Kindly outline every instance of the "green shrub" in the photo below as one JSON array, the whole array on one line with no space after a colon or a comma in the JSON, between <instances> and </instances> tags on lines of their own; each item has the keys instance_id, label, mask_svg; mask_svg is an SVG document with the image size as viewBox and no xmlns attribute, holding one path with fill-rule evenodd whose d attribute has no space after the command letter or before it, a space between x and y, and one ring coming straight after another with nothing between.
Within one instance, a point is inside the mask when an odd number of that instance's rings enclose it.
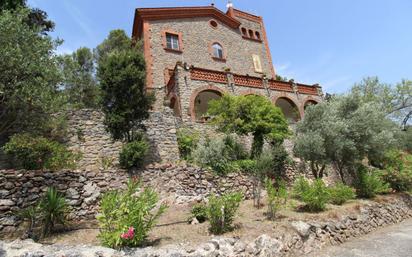
<instances>
[{"instance_id":1,"label":"green shrub","mask_svg":"<svg viewBox=\"0 0 412 257\"><path fill-rule=\"evenodd\" d=\"M196 218L199 222L200 223L202 223L206 221L207 219L207 207L205 204L199 203L200 204L196 204L192 207L191 212L192 218Z\"/></svg>"},{"instance_id":2,"label":"green shrub","mask_svg":"<svg viewBox=\"0 0 412 257\"><path fill-rule=\"evenodd\" d=\"M391 188L397 191L408 191L412 189L412 155L410 154L402 153L398 151L392 151L386 154L385 166L385 170L382 171L382 176L383 180L389 184Z\"/></svg>"},{"instance_id":3,"label":"green shrub","mask_svg":"<svg viewBox=\"0 0 412 257\"><path fill-rule=\"evenodd\" d=\"M354 199L356 196L353 189L350 187L340 182L341 183L338 183L334 186L329 188L330 196L330 202L336 205L341 205L347 201L351 199Z\"/></svg>"},{"instance_id":4,"label":"green shrub","mask_svg":"<svg viewBox=\"0 0 412 257\"><path fill-rule=\"evenodd\" d=\"M50 169L55 170L65 168L75 168L76 162L81 156L70 151L63 145L59 143L40 136L33 136L29 134L14 134L3 148L6 153L15 157L21 164L24 169L32 170L35 169Z\"/></svg>"},{"instance_id":5,"label":"green shrub","mask_svg":"<svg viewBox=\"0 0 412 257\"><path fill-rule=\"evenodd\" d=\"M210 139L207 138L200 141L197 147L193 153L193 158L196 163L202 166L209 167L214 171L219 174L226 174L230 172L237 171L236 163L232 163L238 158L243 157L243 154L238 152L241 147L239 143L234 143L235 139L230 136L225 136L223 137L217 137Z\"/></svg>"},{"instance_id":6,"label":"green shrub","mask_svg":"<svg viewBox=\"0 0 412 257\"><path fill-rule=\"evenodd\" d=\"M274 178L279 179L284 175L285 171L285 166L288 162L289 160L289 156L286 150L283 145L283 144L278 143L273 146L271 151L273 162L272 172L268 174L269 177L273 177Z\"/></svg>"},{"instance_id":7,"label":"green shrub","mask_svg":"<svg viewBox=\"0 0 412 257\"><path fill-rule=\"evenodd\" d=\"M301 197L303 193L309 190L310 186L310 185L309 181L302 176L299 176L294 182L292 190L294 198L302 200L301 199Z\"/></svg>"},{"instance_id":8,"label":"green shrub","mask_svg":"<svg viewBox=\"0 0 412 257\"><path fill-rule=\"evenodd\" d=\"M198 143L199 139L199 137L198 133L193 132L188 129L184 128L182 128L178 130L177 135L177 139L179 150L180 155L183 159L187 160L191 160L192 156L191 156Z\"/></svg>"},{"instance_id":9,"label":"green shrub","mask_svg":"<svg viewBox=\"0 0 412 257\"><path fill-rule=\"evenodd\" d=\"M139 168L143 166L144 160L145 157L149 149L149 145L146 139L145 139L142 135L138 137L133 141L128 143L123 146L119 155L119 162L121 167L125 169L135 168Z\"/></svg>"},{"instance_id":10,"label":"green shrub","mask_svg":"<svg viewBox=\"0 0 412 257\"><path fill-rule=\"evenodd\" d=\"M367 170L366 167L361 167L358 172L358 178L355 184L356 186L357 195L358 197L367 198L372 198L377 194L385 193L389 191L389 185L383 181L382 176L379 172L370 170Z\"/></svg>"},{"instance_id":11,"label":"green shrub","mask_svg":"<svg viewBox=\"0 0 412 257\"><path fill-rule=\"evenodd\" d=\"M326 204L329 200L330 199L330 195L329 191L322 179L316 179L314 182L307 187L305 183L301 182L302 187L300 188L299 195L300 193L299 198L305 203L305 207L310 211L321 211L325 210L326 206Z\"/></svg>"},{"instance_id":12,"label":"green shrub","mask_svg":"<svg viewBox=\"0 0 412 257\"><path fill-rule=\"evenodd\" d=\"M238 160L234 161L231 163L232 167L232 172L242 172L248 174L252 174L255 172L256 164L256 160L244 159L246 160Z\"/></svg>"},{"instance_id":13,"label":"green shrub","mask_svg":"<svg viewBox=\"0 0 412 257\"><path fill-rule=\"evenodd\" d=\"M42 223L43 227L43 236L50 234L54 231L55 225L60 224L65 225L67 217L68 211L69 211L67 203L65 197L58 193L55 188L52 187L47 189L45 196L40 200L39 205L39 210Z\"/></svg>"},{"instance_id":14,"label":"green shrub","mask_svg":"<svg viewBox=\"0 0 412 257\"><path fill-rule=\"evenodd\" d=\"M207 211L207 215L210 222L211 228L210 226L210 231L215 234L221 234L232 229L232 224L235 216L237 212L241 201L243 197L241 193L231 193L229 194L225 194L219 197L214 195L210 196L208 200Z\"/></svg>"},{"instance_id":15,"label":"green shrub","mask_svg":"<svg viewBox=\"0 0 412 257\"><path fill-rule=\"evenodd\" d=\"M157 194L152 188L145 188L141 190L139 182L130 180L125 190L119 192L118 190L106 192L103 196L100 202L100 213L97 218L99 222L100 232L98 236L103 245L114 248L117 248L125 246L134 247L141 245L147 237L148 233L155 224L160 216L166 209L166 205L162 204L157 208L159 199Z\"/></svg>"},{"instance_id":16,"label":"green shrub","mask_svg":"<svg viewBox=\"0 0 412 257\"><path fill-rule=\"evenodd\" d=\"M286 204L288 194L285 182L284 184L284 181L280 181L278 186L276 187L275 187L270 179L266 179L265 183L265 187L267 192L268 202L268 210L267 215L270 220L274 219L276 214L282 205Z\"/></svg>"},{"instance_id":17,"label":"green shrub","mask_svg":"<svg viewBox=\"0 0 412 257\"><path fill-rule=\"evenodd\" d=\"M243 144L233 135L226 135L223 139L225 146L225 150L229 159L232 160L243 160L248 158L249 157L247 152Z\"/></svg>"}]
</instances>

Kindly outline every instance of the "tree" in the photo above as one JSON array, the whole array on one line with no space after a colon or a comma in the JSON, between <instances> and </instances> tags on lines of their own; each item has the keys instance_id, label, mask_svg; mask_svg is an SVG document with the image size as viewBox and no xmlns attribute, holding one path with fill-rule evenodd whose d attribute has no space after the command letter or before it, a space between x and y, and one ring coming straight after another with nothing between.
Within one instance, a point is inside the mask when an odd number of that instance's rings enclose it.
<instances>
[{"instance_id":1,"label":"tree","mask_svg":"<svg viewBox=\"0 0 412 257\"><path fill-rule=\"evenodd\" d=\"M0 139L5 139L13 133L20 132L30 132L41 133L48 129L51 121L51 114L61 109L62 99L58 91L57 86L60 80L60 76L55 57L53 53L60 41L52 40L48 35L41 35L41 27L31 27L24 22L30 11L26 9L19 9L13 12L2 10L0 17L0 91Z\"/></svg>"},{"instance_id":2,"label":"tree","mask_svg":"<svg viewBox=\"0 0 412 257\"><path fill-rule=\"evenodd\" d=\"M39 29L39 33L45 34L53 30L55 25L52 21L47 19L48 17L46 12L40 9L36 8L29 8L27 5L26 0L2 0L0 3L0 13L4 11L15 11L22 8L26 8L30 10L29 11L26 16L23 20L26 24L35 29Z\"/></svg>"},{"instance_id":3,"label":"tree","mask_svg":"<svg viewBox=\"0 0 412 257\"><path fill-rule=\"evenodd\" d=\"M362 80L362 82L355 84L352 90L352 94L357 95L362 102L373 102L378 103L386 114L391 118L399 122L402 128L406 129L410 119L412 118L412 81L405 79L395 85L395 86L387 84L381 83L377 77L369 77Z\"/></svg>"},{"instance_id":4,"label":"tree","mask_svg":"<svg viewBox=\"0 0 412 257\"><path fill-rule=\"evenodd\" d=\"M64 77L63 84L64 91L67 96L69 104L72 106L80 108L98 108L99 106L100 89L95 78L95 65L93 53L89 48L83 47L76 50L74 53L65 55L59 57L60 66Z\"/></svg>"},{"instance_id":5,"label":"tree","mask_svg":"<svg viewBox=\"0 0 412 257\"><path fill-rule=\"evenodd\" d=\"M258 157L262 151L264 140L283 141L283 139L289 135L288 125L281 110L264 97L255 95L243 96L238 96L224 95L221 99L211 101L209 104L208 114L212 116L212 123L218 126L219 130L226 133L237 133L242 135L246 135L250 133L253 135L253 143L251 157Z\"/></svg>"},{"instance_id":6,"label":"tree","mask_svg":"<svg viewBox=\"0 0 412 257\"><path fill-rule=\"evenodd\" d=\"M296 144L294 150L296 155L306 161L310 162L312 172L315 177L321 178L326 164L332 163L339 173L343 182L345 182L345 174L348 174L354 178L358 176L356 168L356 164L367 158L371 163L381 160L387 150L395 145L393 122L386 118L386 115L378 105L373 103L363 103L355 94L348 94L350 95L333 97L329 102L324 102L317 105L308 107L305 113L305 119L298 123L297 130Z\"/></svg>"},{"instance_id":7,"label":"tree","mask_svg":"<svg viewBox=\"0 0 412 257\"><path fill-rule=\"evenodd\" d=\"M153 96L145 93L145 63L143 55L136 47L132 47L132 41L128 38L128 44L124 43L126 41L124 37L126 34L117 30L111 32L108 38L97 48L99 53L97 75L100 82L102 93L102 108L105 115L105 123L109 131L114 139L121 139L129 142L133 141L135 134L136 136L137 129L142 128L142 120L149 118L149 110L153 101ZM121 37L122 44L116 44ZM123 34L123 36L118 35Z\"/></svg>"},{"instance_id":8,"label":"tree","mask_svg":"<svg viewBox=\"0 0 412 257\"><path fill-rule=\"evenodd\" d=\"M95 52L95 58L96 58L98 62L110 53L114 51L115 50L130 50L133 43L132 40L128 37L124 30L118 29L111 31L110 32L108 36L101 44L96 47Z\"/></svg>"}]
</instances>

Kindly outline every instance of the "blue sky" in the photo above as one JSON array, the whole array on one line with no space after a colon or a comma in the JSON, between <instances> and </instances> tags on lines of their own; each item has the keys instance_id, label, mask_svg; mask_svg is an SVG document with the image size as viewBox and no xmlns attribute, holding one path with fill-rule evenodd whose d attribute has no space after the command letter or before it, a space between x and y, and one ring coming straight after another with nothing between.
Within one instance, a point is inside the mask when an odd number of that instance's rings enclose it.
<instances>
[{"instance_id":1,"label":"blue sky","mask_svg":"<svg viewBox=\"0 0 412 257\"><path fill-rule=\"evenodd\" d=\"M404 78L412 79L412 0L252 0L233 0L234 6L239 9L263 16L265 23L274 64L278 74L309 84L320 83L326 92L335 93L343 92L366 76L377 76L384 82L395 83ZM225 11L227 0L141 0L137 1L127 0L28 0L29 5L45 10L56 25L55 32L51 35L64 39L64 43L58 50L62 53L68 53L82 46L93 48L105 38L110 30L118 28L124 29L127 33L131 33L135 7L146 7L208 5L213 2L217 7Z\"/></svg>"}]
</instances>

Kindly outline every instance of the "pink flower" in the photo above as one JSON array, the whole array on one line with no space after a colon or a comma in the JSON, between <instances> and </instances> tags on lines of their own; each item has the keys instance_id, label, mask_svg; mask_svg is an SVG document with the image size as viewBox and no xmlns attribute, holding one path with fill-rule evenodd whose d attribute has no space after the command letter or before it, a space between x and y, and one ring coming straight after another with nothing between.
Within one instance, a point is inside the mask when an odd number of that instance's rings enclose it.
<instances>
[{"instance_id":1,"label":"pink flower","mask_svg":"<svg viewBox=\"0 0 412 257\"><path fill-rule=\"evenodd\" d=\"M124 233L123 233L119 236L123 239L132 239L134 236L134 227L129 227L128 231Z\"/></svg>"}]
</instances>

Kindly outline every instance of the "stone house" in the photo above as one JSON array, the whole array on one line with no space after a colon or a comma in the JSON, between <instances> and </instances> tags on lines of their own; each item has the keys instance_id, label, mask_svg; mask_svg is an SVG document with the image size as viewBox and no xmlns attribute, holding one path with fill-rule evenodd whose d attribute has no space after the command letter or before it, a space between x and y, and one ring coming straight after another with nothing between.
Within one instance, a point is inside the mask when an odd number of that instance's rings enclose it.
<instances>
[{"instance_id":1,"label":"stone house","mask_svg":"<svg viewBox=\"0 0 412 257\"><path fill-rule=\"evenodd\" d=\"M239 95L247 95L254 94L268 97L272 102L282 109L287 119L292 123L302 118L305 107L309 104L315 104L322 101L322 94L321 87L317 85L306 85L292 81L287 82L276 80L276 75L272 60L264 24L262 17L238 10L229 5L226 14L212 5L199 7L147 8L136 8L133 29L133 39L142 41L147 68L147 89L154 92L156 96L154 111L162 112L165 108L170 107L175 115L185 123L191 123L204 122L207 118L206 113L209 100L221 97L224 93Z\"/></svg>"}]
</instances>

